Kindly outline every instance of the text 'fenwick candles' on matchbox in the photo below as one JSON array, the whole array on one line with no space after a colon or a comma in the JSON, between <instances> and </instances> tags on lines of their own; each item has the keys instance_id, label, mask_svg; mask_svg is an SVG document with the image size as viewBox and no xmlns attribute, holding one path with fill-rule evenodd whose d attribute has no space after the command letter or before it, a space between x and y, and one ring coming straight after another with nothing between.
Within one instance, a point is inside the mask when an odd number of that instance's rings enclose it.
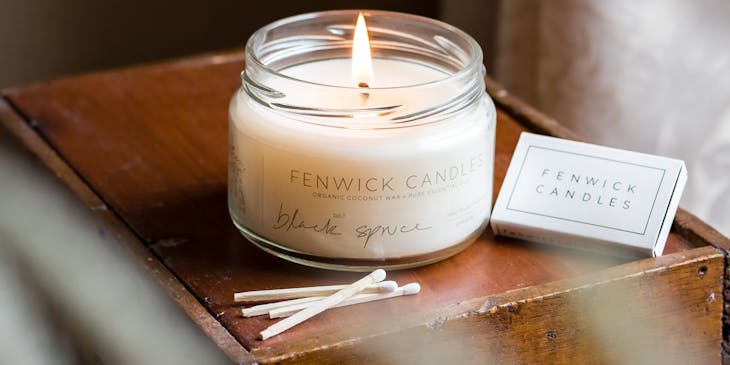
<instances>
[{"instance_id":1,"label":"text 'fenwick candles' on matchbox","mask_svg":"<svg viewBox=\"0 0 730 365\"><path fill-rule=\"evenodd\" d=\"M624 256L658 256L662 254L687 178L685 163L679 160L522 132L495 205L490 223L495 234Z\"/></svg>"}]
</instances>

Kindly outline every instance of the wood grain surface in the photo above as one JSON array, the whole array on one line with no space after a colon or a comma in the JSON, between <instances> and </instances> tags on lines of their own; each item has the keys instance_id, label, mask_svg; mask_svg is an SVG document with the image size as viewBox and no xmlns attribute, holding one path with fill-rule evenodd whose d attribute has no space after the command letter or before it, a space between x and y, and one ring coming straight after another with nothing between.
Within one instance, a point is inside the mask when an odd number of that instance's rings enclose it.
<instances>
[{"instance_id":1,"label":"wood grain surface","mask_svg":"<svg viewBox=\"0 0 730 365\"><path fill-rule=\"evenodd\" d=\"M142 242L148 246L160 261L236 339L261 362L292 358L291 354L328 353L337 349L385 337L374 335L395 332L397 328L421 327L423 316L429 317L435 327L441 328L437 314L459 315L460 303L473 303L511 291L578 277L628 262L624 259L589 254L493 236L489 229L475 244L452 258L426 267L389 273L389 277L401 283L420 282L423 289L419 295L329 311L285 333L265 341L256 340L258 332L274 322L263 318L242 318L232 299L234 291L345 283L356 280L361 274L333 272L299 266L268 255L247 242L232 225L226 207L227 116L228 100L240 83L239 74L244 64L241 52L232 52L90 74L2 91L4 95L38 137L45 142L102 203L116 217ZM691 263L691 258L707 257L714 265L721 260L707 248L691 249L708 243L701 239L691 240L672 232L666 250L677 253L658 260L645 260L619 267L616 276L626 270L649 270L658 265L667 278ZM498 191L520 132L528 128L541 131L541 126L513 119L521 115L505 107L498 95L493 95L499 106L495 166L495 196ZM495 323L484 313L484 324L462 327L456 324L448 335L466 341ZM717 331L706 330L696 346L714 342ZM695 301L704 293L690 287L692 295L682 300ZM504 317L518 327L523 324L520 316ZM643 279L634 282L659 296ZM682 292L684 284L678 283L668 297ZM718 315L714 304L705 313L709 318ZM565 288L564 300L571 300L574 292ZM532 298L535 313L540 313L539 300ZM505 334L508 322L500 322ZM668 263L679 267L668 271ZM558 311L559 305L544 310ZM479 336L480 340L498 337ZM528 296L538 292L522 291ZM571 309L562 308L565 316ZM573 136L566 130L563 136Z\"/></svg>"},{"instance_id":2,"label":"wood grain surface","mask_svg":"<svg viewBox=\"0 0 730 365\"><path fill-rule=\"evenodd\" d=\"M670 255L654 260L641 260L584 276L516 290L454 304L435 313L419 314L393 322L374 320L358 329L336 328L319 337L286 344L280 348L263 348L254 350L253 354L264 362L318 364L359 363L416 364L660 364L664 365L719 364L722 330L718 327L723 305L718 289L723 284L724 256L717 248L705 247L689 251L684 255ZM335 342L345 336L342 332L376 333L369 336L350 335L354 341ZM321 343L334 343L330 348L322 348Z\"/></svg>"}]
</instances>

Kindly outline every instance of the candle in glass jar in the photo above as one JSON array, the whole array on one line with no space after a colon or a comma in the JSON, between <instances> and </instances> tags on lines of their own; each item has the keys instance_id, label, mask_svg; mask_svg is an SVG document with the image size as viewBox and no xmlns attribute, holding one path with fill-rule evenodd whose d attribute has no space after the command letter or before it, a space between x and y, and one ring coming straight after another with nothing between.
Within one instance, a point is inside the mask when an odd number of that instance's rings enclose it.
<instances>
[{"instance_id":1,"label":"candle in glass jar","mask_svg":"<svg viewBox=\"0 0 730 365\"><path fill-rule=\"evenodd\" d=\"M376 56L372 61L372 75L366 88L353 86L351 76L352 59L331 57L288 65L270 73L252 70L249 88L244 87L233 96L230 107L230 163L229 204L233 221L249 239L266 250L291 260L317 266L345 269L364 269L374 266L406 267L436 261L460 251L480 234L488 219L491 205L495 118L493 105L483 91L480 71L478 83L471 77L454 81L454 73L426 62L404 58ZM262 60L248 60L247 71ZM474 81L482 89L474 91Z\"/></svg>"}]
</instances>

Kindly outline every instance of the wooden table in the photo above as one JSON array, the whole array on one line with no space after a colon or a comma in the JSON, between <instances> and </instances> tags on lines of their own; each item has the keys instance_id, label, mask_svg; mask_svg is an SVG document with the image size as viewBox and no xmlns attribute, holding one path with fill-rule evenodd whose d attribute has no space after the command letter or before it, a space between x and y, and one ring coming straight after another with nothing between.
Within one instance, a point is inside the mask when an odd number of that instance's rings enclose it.
<instances>
[{"instance_id":1,"label":"wooden table","mask_svg":"<svg viewBox=\"0 0 730 365\"><path fill-rule=\"evenodd\" d=\"M274 322L261 317L243 318L231 295L236 291L349 282L362 275L301 267L268 255L247 242L231 223L226 209L227 113L228 99L239 85L244 55L235 51L90 74L3 90L0 102L0 121L47 165L92 210L116 232L124 245L206 333L236 362L366 363L659 363L719 363L724 356L723 320L726 280L726 254L730 241L686 211L678 211L664 257L634 261L587 254L494 236L488 229L475 244L453 258L422 268L390 272L389 277L401 283L420 282L423 289L419 295L329 311L285 333L265 341L256 340L257 333ZM488 90L498 106L497 145L495 164L495 198L520 132L526 130L577 139L570 131L518 100L488 78Z\"/></svg>"}]
</instances>

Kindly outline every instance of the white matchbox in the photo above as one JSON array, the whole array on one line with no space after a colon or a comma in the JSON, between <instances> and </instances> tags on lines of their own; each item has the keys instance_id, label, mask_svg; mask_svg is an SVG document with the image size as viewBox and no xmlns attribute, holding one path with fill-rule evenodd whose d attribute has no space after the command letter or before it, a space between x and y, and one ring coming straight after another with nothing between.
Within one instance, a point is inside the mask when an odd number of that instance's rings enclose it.
<instances>
[{"instance_id":1,"label":"white matchbox","mask_svg":"<svg viewBox=\"0 0 730 365\"><path fill-rule=\"evenodd\" d=\"M595 251L620 256L661 256L687 179L686 167L683 161L679 160L522 132L491 215L491 225L495 234L514 237L527 240Z\"/></svg>"}]
</instances>

